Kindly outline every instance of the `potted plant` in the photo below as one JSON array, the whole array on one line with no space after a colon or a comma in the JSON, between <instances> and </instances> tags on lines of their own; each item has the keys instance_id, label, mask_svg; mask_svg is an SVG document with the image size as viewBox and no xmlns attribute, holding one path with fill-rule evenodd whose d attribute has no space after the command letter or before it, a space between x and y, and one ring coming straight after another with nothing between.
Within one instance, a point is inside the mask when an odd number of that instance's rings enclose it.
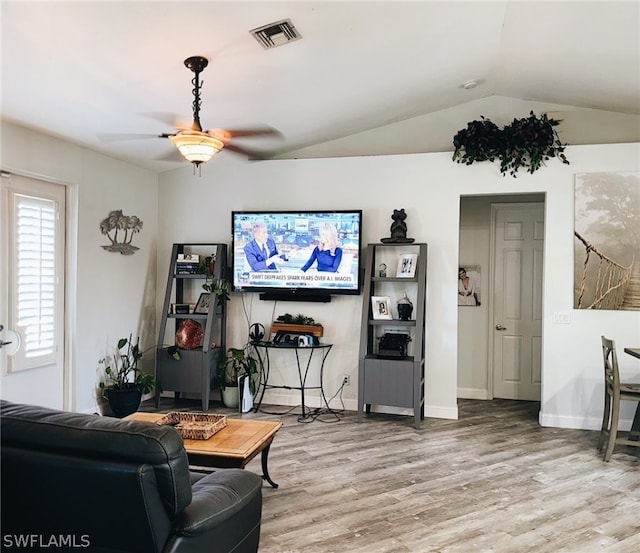
<instances>
[{"instance_id":1,"label":"potted plant","mask_svg":"<svg viewBox=\"0 0 640 553\"><path fill-rule=\"evenodd\" d=\"M566 164L570 164L564 153L566 145L562 144L555 128L560 122L550 118L545 114L539 117L532 112L528 117L514 120L502 129L481 115L481 120L469 121L466 128L459 131L453 138L454 151L453 160L468 165L478 161L500 161L500 170L504 177L507 172L515 178L520 167L532 173L539 169L548 159L556 157Z\"/></svg>"},{"instance_id":2,"label":"potted plant","mask_svg":"<svg viewBox=\"0 0 640 553\"><path fill-rule=\"evenodd\" d=\"M239 403L238 379L245 374L249 379L249 387L251 394L255 394L256 389L255 376L258 372L258 362L256 358L250 354L250 347L247 343L243 348L228 348L226 357L219 365L218 379L224 405L230 408L237 408Z\"/></svg>"},{"instance_id":3,"label":"potted plant","mask_svg":"<svg viewBox=\"0 0 640 553\"><path fill-rule=\"evenodd\" d=\"M292 315L288 313L280 316L273 323L272 321L271 332L275 334L279 333L294 332L308 334L318 338L323 336L323 327L312 318L302 314Z\"/></svg>"},{"instance_id":4,"label":"potted plant","mask_svg":"<svg viewBox=\"0 0 640 553\"><path fill-rule=\"evenodd\" d=\"M104 366L104 374L99 386L114 415L119 418L125 417L138 409L143 394L149 393L159 386L154 376L145 372L138 368L138 363L143 355L139 347L139 338L134 345L130 334L129 338L122 338L118 340L113 356L107 356L99 360L100 364Z\"/></svg>"}]
</instances>

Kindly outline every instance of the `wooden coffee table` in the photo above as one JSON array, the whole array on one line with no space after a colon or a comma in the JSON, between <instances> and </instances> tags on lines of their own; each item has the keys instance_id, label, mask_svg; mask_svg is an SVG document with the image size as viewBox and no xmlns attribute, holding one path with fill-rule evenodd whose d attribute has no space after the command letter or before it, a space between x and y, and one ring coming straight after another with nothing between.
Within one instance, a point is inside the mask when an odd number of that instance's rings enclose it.
<instances>
[{"instance_id":1,"label":"wooden coffee table","mask_svg":"<svg viewBox=\"0 0 640 553\"><path fill-rule=\"evenodd\" d=\"M187 453L190 465L195 468L201 467L214 468L244 468L257 454L261 452L262 476L274 489L279 487L270 477L268 471L268 455L271 444L277 432L282 426L281 422L258 420L245 420L228 418L226 427L220 430L207 440L184 439L184 446ZM137 412L128 416L123 420L154 422L164 415L160 413Z\"/></svg>"}]
</instances>

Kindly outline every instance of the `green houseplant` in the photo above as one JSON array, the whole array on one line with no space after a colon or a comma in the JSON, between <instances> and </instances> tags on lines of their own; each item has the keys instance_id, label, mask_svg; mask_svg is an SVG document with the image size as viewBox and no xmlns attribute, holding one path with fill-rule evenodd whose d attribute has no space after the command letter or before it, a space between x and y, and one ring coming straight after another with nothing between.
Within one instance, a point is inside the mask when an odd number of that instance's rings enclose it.
<instances>
[{"instance_id":1,"label":"green houseplant","mask_svg":"<svg viewBox=\"0 0 640 553\"><path fill-rule=\"evenodd\" d=\"M134 345L131 334L128 338L120 338L117 343L114 354L100 359L99 363L104 366L103 380L98 384L113 413L117 417L122 418L136 411L140 404L142 395L150 392L159 387L159 383L154 376L141 370L137 365L143 354L139 347L139 338Z\"/></svg>"},{"instance_id":2,"label":"green houseplant","mask_svg":"<svg viewBox=\"0 0 640 553\"><path fill-rule=\"evenodd\" d=\"M521 168L533 174L551 158L557 158L565 164L570 164L564 153L566 145L562 144L555 128L560 122L550 118L545 114L539 117L532 112L528 117L514 120L508 125L501 129L494 123L482 116L480 120L469 122L466 128L459 131L453 138L454 149L453 160L468 165L480 161L500 161L500 170L503 176L508 173L515 177Z\"/></svg>"},{"instance_id":3,"label":"green houseplant","mask_svg":"<svg viewBox=\"0 0 640 553\"><path fill-rule=\"evenodd\" d=\"M255 376L258 372L258 361L250 352L250 346L248 344L241 348L228 348L226 358L219 364L218 379L220 388L222 392L224 404L228 407L233 408L238 407L238 378L245 375L249 378L249 387L251 394L255 394L256 389Z\"/></svg>"},{"instance_id":4,"label":"green houseplant","mask_svg":"<svg viewBox=\"0 0 640 553\"><path fill-rule=\"evenodd\" d=\"M207 278L202 286L202 287L206 292L213 293L217 297L217 301L218 305L223 305L223 303L230 300L229 289L229 282L225 279L215 279L209 280L207 276Z\"/></svg>"}]
</instances>

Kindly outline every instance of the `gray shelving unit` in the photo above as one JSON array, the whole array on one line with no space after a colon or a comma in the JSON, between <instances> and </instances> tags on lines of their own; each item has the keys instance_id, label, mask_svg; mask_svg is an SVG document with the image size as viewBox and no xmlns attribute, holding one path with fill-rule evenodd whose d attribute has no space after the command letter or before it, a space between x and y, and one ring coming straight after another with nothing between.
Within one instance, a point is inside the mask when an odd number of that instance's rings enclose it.
<instances>
[{"instance_id":1,"label":"gray shelving unit","mask_svg":"<svg viewBox=\"0 0 640 553\"><path fill-rule=\"evenodd\" d=\"M212 296L209 310L205 315L191 312L183 314L174 313L171 308L172 304L196 304L203 290L206 274L178 274L176 264L179 254L197 254L201 257L215 255L214 273L207 278L217 279L227 278L227 245L223 243L175 243L172 248L158 341L156 360L156 376L160 381L163 391L174 392L177 398L182 394L196 394L201 396L203 412L209 409L210 391L215 387L217 367L226 350L226 303L219 304L216 297ZM181 321L187 319L191 319L200 323L204 328L203 345L196 349L178 349L180 359L176 360L167 350L175 344L175 335ZM159 391L156 395L156 407L159 403L160 395Z\"/></svg>"},{"instance_id":2,"label":"gray shelving unit","mask_svg":"<svg viewBox=\"0 0 640 553\"><path fill-rule=\"evenodd\" d=\"M425 351L424 347L427 265L427 243L380 243L367 245L360 343L357 420L362 422L363 412L370 413L372 405L389 406L413 409L416 428L420 428L424 415ZM404 356L391 357L379 354L379 340L384 333L407 333L411 338ZM389 297L393 320L373 319L372 296ZM400 257L407 254L417 254L415 274L409 278L395 276ZM414 305L410 320L399 320L396 303L406 293ZM386 276L380 276L380 264L386 265Z\"/></svg>"}]
</instances>

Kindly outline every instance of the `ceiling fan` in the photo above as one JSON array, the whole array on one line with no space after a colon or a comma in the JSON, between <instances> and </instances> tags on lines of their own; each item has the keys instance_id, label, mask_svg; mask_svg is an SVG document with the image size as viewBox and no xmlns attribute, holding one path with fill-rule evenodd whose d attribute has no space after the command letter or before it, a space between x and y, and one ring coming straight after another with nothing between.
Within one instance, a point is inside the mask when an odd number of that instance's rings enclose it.
<instances>
[{"instance_id":1,"label":"ceiling fan","mask_svg":"<svg viewBox=\"0 0 640 553\"><path fill-rule=\"evenodd\" d=\"M196 168L210 160L223 149L255 158L255 153L232 142L234 138L264 135L281 135L278 131L268 127L252 129L212 129L203 131L200 119L201 98L200 93L201 86L200 73L208 66L208 59L200 56L191 56L184 61L185 66L195 74L192 80L193 87L193 124L189 127L177 127L176 132L153 135L162 138L168 138L187 161L191 162ZM105 140L149 137L149 135L137 135L129 136L104 134L100 137Z\"/></svg>"}]
</instances>

